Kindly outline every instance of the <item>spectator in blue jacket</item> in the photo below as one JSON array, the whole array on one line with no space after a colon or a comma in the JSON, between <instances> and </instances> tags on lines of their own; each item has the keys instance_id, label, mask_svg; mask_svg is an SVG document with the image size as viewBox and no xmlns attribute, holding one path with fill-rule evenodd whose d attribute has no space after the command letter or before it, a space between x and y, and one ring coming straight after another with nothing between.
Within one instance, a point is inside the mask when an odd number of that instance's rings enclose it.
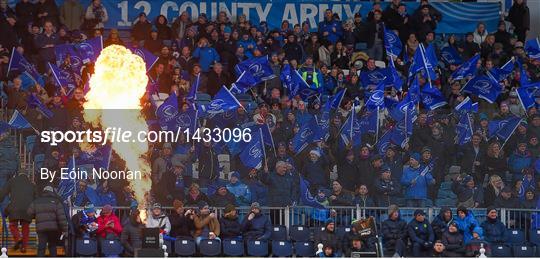
<instances>
[{"instance_id":1,"label":"spectator in blue jacket","mask_svg":"<svg viewBox=\"0 0 540 259\"><path fill-rule=\"evenodd\" d=\"M109 204L114 207L115 206L117 206L117 201L115 193L110 190L109 185L107 180L106 179L98 189L98 193L100 201L100 205L98 206L105 206L103 205Z\"/></svg>"},{"instance_id":2,"label":"spectator in blue jacket","mask_svg":"<svg viewBox=\"0 0 540 259\"><path fill-rule=\"evenodd\" d=\"M527 149L527 143L523 142L518 144L516 151L510 155L508 162L509 169L512 174L513 181L520 180L522 177L522 170L528 167L530 167L534 160L531 154Z\"/></svg>"},{"instance_id":3,"label":"spectator in blue jacket","mask_svg":"<svg viewBox=\"0 0 540 259\"><path fill-rule=\"evenodd\" d=\"M306 179L310 184L310 188L313 192L318 189L322 187L327 187L329 184L329 176L327 168L326 159L322 157L320 151L314 149L309 152L309 156L307 160L304 165L303 174Z\"/></svg>"},{"instance_id":4,"label":"spectator in blue jacket","mask_svg":"<svg viewBox=\"0 0 540 259\"><path fill-rule=\"evenodd\" d=\"M332 10L328 9L325 12L325 17L324 21L320 22L318 27L319 31L319 33L323 39L324 39L334 44L342 37L343 33L343 29L341 21L335 18L333 13Z\"/></svg>"},{"instance_id":5,"label":"spectator in blue jacket","mask_svg":"<svg viewBox=\"0 0 540 259\"><path fill-rule=\"evenodd\" d=\"M195 50L193 54L193 57L199 59L199 63L203 72L209 72L211 65L212 65L216 62L220 62L220 57L216 50L214 48L209 46L208 41L206 38L202 37L198 42L198 46Z\"/></svg>"},{"instance_id":6,"label":"spectator in blue jacket","mask_svg":"<svg viewBox=\"0 0 540 259\"><path fill-rule=\"evenodd\" d=\"M420 160L420 153L414 153L410 155L409 166L404 167L404 171L401 179L401 183L405 188L405 196L407 204L407 207L426 207L427 192L428 186L435 183L435 181L429 170L429 167L422 167L419 162Z\"/></svg>"},{"instance_id":7,"label":"spectator in blue jacket","mask_svg":"<svg viewBox=\"0 0 540 259\"><path fill-rule=\"evenodd\" d=\"M240 181L240 174L237 172L232 172L231 176L230 177L230 182L226 186L230 193L234 195L236 200L236 205L239 206L249 206L251 203L251 193L249 187L245 184Z\"/></svg>"},{"instance_id":8,"label":"spectator in blue jacket","mask_svg":"<svg viewBox=\"0 0 540 259\"><path fill-rule=\"evenodd\" d=\"M458 229L463 233L465 245L466 244L472 239L472 233L475 227L477 227L480 225L473 215L472 211L469 211L466 207L462 206L460 206L457 210L457 217L454 218L454 222L456 222L458 226Z\"/></svg>"},{"instance_id":9,"label":"spectator in blue jacket","mask_svg":"<svg viewBox=\"0 0 540 259\"><path fill-rule=\"evenodd\" d=\"M248 33L243 33L245 34L242 34L241 38L237 43L238 47L242 47L245 50L244 53L249 59L253 58L253 52L255 49L257 45L255 41L250 37Z\"/></svg>"},{"instance_id":10,"label":"spectator in blue jacket","mask_svg":"<svg viewBox=\"0 0 540 259\"><path fill-rule=\"evenodd\" d=\"M262 213L259 203L253 202L251 205L251 209L248 215L244 219L242 226L242 230L243 236L245 240L267 240L270 238L272 227L269 217Z\"/></svg>"},{"instance_id":11,"label":"spectator in blue jacket","mask_svg":"<svg viewBox=\"0 0 540 259\"><path fill-rule=\"evenodd\" d=\"M495 207L492 206L487 208L486 213L487 211L486 219L481 225L482 230L483 228L485 240L493 244L497 244L497 243L501 244L505 243L508 239L506 226L502 223L498 217L498 213Z\"/></svg>"},{"instance_id":12,"label":"spectator in blue jacket","mask_svg":"<svg viewBox=\"0 0 540 259\"><path fill-rule=\"evenodd\" d=\"M257 202L263 206L266 206L268 203L268 189L264 183L259 179L259 172L255 169L251 169L249 172L248 177L243 179L243 181L248 187L251 194L251 202Z\"/></svg>"},{"instance_id":13,"label":"spectator in blue jacket","mask_svg":"<svg viewBox=\"0 0 540 259\"><path fill-rule=\"evenodd\" d=\"M275 172L270 173L266 167L265 170L262 174L261 177L262 182L265 183L268 189L268 206L288 206L297 201L298 193L298 188L299 184L298 179L291 174L288 170L289 164L282 161L277 161L275 168Z\"/></svg>"},{"instance_id":14,"label":"spectator in blue jacket","mask_svg":"<svg viewBox=\"0 0 540 259\"><path fill-rule=\"evenodd\" d=\"M414 217L408 225L408 234L412 244L412 251L414 257L428 257L433 245L434 239L434 235L433 230L431 226L425 217L425 213L422 209L417 209L414 213Z\"/></svg>"}]
</instances>

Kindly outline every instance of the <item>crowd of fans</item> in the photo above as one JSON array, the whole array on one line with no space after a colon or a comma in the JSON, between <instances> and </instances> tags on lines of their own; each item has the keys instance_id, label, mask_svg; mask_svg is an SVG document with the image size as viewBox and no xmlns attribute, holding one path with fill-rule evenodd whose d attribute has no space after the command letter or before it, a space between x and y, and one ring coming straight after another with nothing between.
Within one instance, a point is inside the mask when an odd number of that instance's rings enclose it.
<instances>
[{"instance_id":1,"label":"crowd of fans","mask_svg":"<svg viewBox=\"0 0 540 259\"><path fill-rule=\"evenodd\" d=\"M86 64L81 71L74 71L69 60L56 60L54 46L64 43L77 43L103 34L105 47L113 44L144 48L160 57L147 76L159 85L158 91L165 94L175 93L184 111L189 105L186 96L197 80L199 92L213 96L224 86L229 86L238 79L233 67L250 58L268 55L275 77L249 91L257 107L250 109L239 108L235 120L229 122L228 127L239 127L246 123L269 124L276 151L269 149L262 168L246 168L236 155L229 158L231 171L224 180L218 154L229 154L227 149L208 142L192 145L183 138L177 143L160 143L153 146L149 159L152 169L151 205L146 223L141 222L133 192L126 180L97 181L93 179L79 180L70 205L85 207L71 218L75 237L89 237L101 239L120 239L128 256L141 246L141 227L159 227L162 233L172 237L189 236L196 240L237 238L269 240L271 223L260 207L301 205L299 175L309 180L312 193L318 202L326 206L390 207L380 230L385 250L392 254L422 256L472 256L479 246L506 242L507 238L496 208L537 208L538 174L540 115L535 107L524 109L516 95L521 76L518 69L502 82L503 91L494 104L460 91L469 78L452 81L449 76L459 65L441 62L431 83L442 92L449 104L432 112L421 107L411 136L406 146L393 145L380 155L375 147L376 135L367 132L362 134L362 145L357 147L339 145L340 130L349 113L365 114L364 99L373 88L362 83L360 73L377 69L375 61L387 61L384 45L383 26L396 32L403 44L402 54L393 60L397 69L405 78L417 47L432 44L438 54L442 47L453 47L465 61L480 52L479 73L504 64L513 57L524 65L525 71L533 82L540 80L540 61L528 58L524 50L524 43L530 28L528 8L523 0L515 0L505 20L501 20L496 31L490 31L480 22L476 30L465 35L435 35L437 23L445 18L426 0L422 0L417 10L409 10L398 0L392 0L384 10L377 0L366 18L357 13L352 20L342 20L328 9L317 28L310 28L309 23L293 24L283 20L280 28L268 28L267 23L253 24L242 15L234 19L221 12L213 22L203 13L194 22L186 11L171 22L161 15L151 20L142 12L134 22L129 40L121 37L118 29L104 27L108 18L107 11L98 0L86 8L75 0L66 0L60 7L52 0L20 0L13 10L2 0L0 4L0 44L2 95L7 98L6 107L9 115L16 110L22 112L35 129L84 130L90 126L83 120L84 86L93 70L93 63ZM47 242L52 256L52 244L62 233L68 235L68 223L61 200L55 196L59 180L50 183L21 169L2 189L0 198L10 197L7 215L16 250L27 251L30 221L35 218L39 242L38 255L44 255ZM321 113L323 96L333 95L343 89L348 89L339 108L331 112L329 139L313 143L296 155L291 140L302 125ZM336 235L334 220L324 218L325 231L315 237L315 242L325 244L323 255L333 256L374 249L374 242L360 237L353 222L353 231L342 238ZM435 205L441 184L449 180L456 199L457 216L446 207L430 224L421 209L414 212L414 218L410 223L402 220L397 206L420 207ZM474 133L470 142L462 146L455 144L457 118L452 113L453 109L468 96L479 104L479 112L474 114ZM12 49L24 55L46 77L45 84L23 89L20 75L6 73ZM80 146L66 143L53 147L38 141L31 154L45 154L44 167L54 170L67 167L69 158L80 156ZM291 98L279 77L283 64L289 64L298 70L306 82L320 93L320 98L303 100L298 96ZM515 116L525 119L506 142L488 137L489 121L503 119ZM69 95L63 87L58 87L46 66L47 62L58 63L63 69L79 75L76 89ZM55 115L49 119L27 105L28 95L36 95ZM156 119L150 93L141 99L146 120ZM469 209L488 207L486 222L477 222ZM109 170L122 170L124 162L113 152ZM399 101L406 95L407 84L401 93L389 88L384 94ZM128 217L120 220L115 214L115 207L132 207ZM388 115L382 114L380 132L396 124ZM250 212L239 221L237 206L250 206ZM459 166L460 173L451 179L447 178L450 166ZM225 207L224 213L219 218L212 207ZM162 206L175 208L170 215L165 215ZM94 207L102 207L99 216ZM214 126L211 120L206 126Z\"/></svg>"}]
</instances>

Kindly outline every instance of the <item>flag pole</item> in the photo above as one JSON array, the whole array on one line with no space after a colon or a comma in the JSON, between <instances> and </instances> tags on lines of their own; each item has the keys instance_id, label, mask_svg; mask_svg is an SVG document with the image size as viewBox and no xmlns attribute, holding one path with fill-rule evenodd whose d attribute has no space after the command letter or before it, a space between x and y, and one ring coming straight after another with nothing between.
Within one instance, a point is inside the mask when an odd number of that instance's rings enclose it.
<instances>
[{"instance_id":1,"label":"flag pole","mask_svg":"<svg viewBox=\"0 0 540 259\"><path fill-rule=\"evenodd\" d=\"M520 120L516 125L509 136L506 139L503 144L502 144L500 149L502 150L507 142L511 137L514 133L518 126L520 125L523 120L524 119L520 119Z\"/></svg>"},{"instance_id":2,"label":"flag pole","mask_svg":"<svg viewBox=\"0 0 540 259\"><path fill-rule=\"evenodd\" d=\"M355 107L354 103L353 106L351 110L351 114L350 131L349 135L351 142L353 142L352 138L354 119Z\"/></svg>"},{"instance_id":3,"label":"flag pole","mask_svg":"<svg viewBox=\"0 0 540 259\"><path fill-rule=\"evenodd\" d=\"M377 105L377 109L376 113L377 111L376 117L377 115L376 120L376 140L375 142L376 144L379 138L379 111L380 107L378 106Z\"/></svg>"},{"instance_id":4,"label":"flag pole","mask_svg":"<svg viewBox=\"0 0 540 259\"><path fill-rule=\"evenodd\" d=\"M265 163L265 168L269 167L268 166L266 153L265 149L264 138L262 132L262 128L259 127L259 131L261 139L261 143L262 149L263 154Z\"/></svg>"}]
</instances>

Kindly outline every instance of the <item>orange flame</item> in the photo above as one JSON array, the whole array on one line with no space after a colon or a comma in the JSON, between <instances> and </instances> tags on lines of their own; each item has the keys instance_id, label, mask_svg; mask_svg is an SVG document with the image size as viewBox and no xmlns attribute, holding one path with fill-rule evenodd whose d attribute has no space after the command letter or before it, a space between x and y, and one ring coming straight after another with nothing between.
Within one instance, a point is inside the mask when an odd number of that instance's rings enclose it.
<instances>
[{"instance_id":1,"label":"orange flame","mask_svg":"<svg viewBox=\"0 0 540 259\"><path fill-rule=\"evenodd\" d=\"M133 136L139 132L148 130L147 124L141 114L140 98L145 94L148 81L145 63L141 58L122 46L112 45L102 50L95 64L94 74L90 80L90 90L86 95L84 118L86 122L91 122L94 127L123 129L131 131ZM112 140L112 147L116 152L126 163L127 168L132 171L141 171L142 180L132 180L129 185L135 193L135 197L140 206L144 206L146 202L145 196L151 189L150 167L145 157L148 151L148 143L137 141L120 142Z\"/></svg>"}]
</instances>

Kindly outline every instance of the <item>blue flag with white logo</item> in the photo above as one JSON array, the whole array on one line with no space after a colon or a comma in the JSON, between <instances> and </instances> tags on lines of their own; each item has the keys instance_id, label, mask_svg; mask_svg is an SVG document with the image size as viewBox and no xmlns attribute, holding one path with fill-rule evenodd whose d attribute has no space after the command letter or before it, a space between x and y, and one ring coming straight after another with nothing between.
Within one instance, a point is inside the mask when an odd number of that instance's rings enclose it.
<instances>
[{"instance_id":1,"label":"blue flag with white logo","mask_svg":"<svg viewBox=\"0 0 540 259\"><path fill-rule=\"evenodd\" d=\"M196 94L197 94L200 83L200 73L199 73L193 85L191 85L188 93L186 96L186 100L193 102L195 99L196 101Z\"/></svg>"},{"instance_id":2,"label":"blue flag with white logo","mask_svg":"<svg viewBox=\"0 0 540 259\"><path fill-rule=\"evenodd\" d=\"M210 116L227 111L236 109L242 105L239 102L224 85L222 89L215 95L213 100L208 104L197 104L199 112L201 115L206 117Z\"/></svg>"},{"instance_id":3,"label":"blue flag with white logo","mask_svg":"<svg viewBox=\"0 0 540 259\"><path fill-rule=\"evenodd\" d=\"M498 82L498 83L504 80L513 72L514 66L514 59L512 58L500 68L495 67L488 71L487 74L488 76L492 77L494 81Z\"/></svg>"},{"instance_id":4,"label":"blue flag with white logo","mask_svg":"<svg viewBox=\"0 0 540 259\"><path fill-rule=\"evenodd\" d=\"M144 48L129 48L133 53L141 57L145 63L147 72L150 71L157 61L158 61L159 57L156 56L151 53L151 52Z\"/></svg>"},{"instance_id":5,"label":"blue flag with white logo","mask_svg":"<svg viewBox=\"0 0 540 259\"><path fill-rule=\"evenodd\" d=\"M361 132L375 134L377 130L378 122L378 117L379 113L376 111L372 111L374 112L369 112L361 116L359 120L360 128Z\"/></svg>"},{"instance_id":6,"label":"blue flag with white logo","mask_svg":"<svg viewBox=\"0 0 540 259\"><path fill-rule=\"evenodd\" d=\"M473 133L473 129L469 115L470 114L464 113L463 113L456 127L456 141L458 145L463 145L467 143L471 140Z\"/></svg>"},{"instance_id":7,"label":"blue flag with white logo","mask_svg":"<svg viewBox=\"0 0 540 259\"><path fill-rule=\"evenodd\" d=\"M402 91L403 80L402 79L398 73L395 67L394 62L395 61L391 60L388 67L386 68L387 72L387 78L385 79L386 85L387 87L391 86L392 87L398 91Z\"/></svg>"},{"instance_id":8,"label":"blue flag with white logo","mask_svg":"<svg viewBox=\"0 0 540 259\"><path fill-rule=\"evenodd\" d=\"M500 140L504 141L508 140L515 130L519 125L521 123L522 119L518 117L512 117L507 119L501 120L494 120L489 122L488 127L488 134L489 138L496 137Z\"/></svg>"},{"instance_id":9,"label":"blue flag with white logo","mask_svg":"<svg viewBox=\"0 0 540 259\"><path fill-rule=\"evenodd\" d=\"M244 93L248 91L251 88L257 85L257 84L261 82L252 76L254 75L248 71L243 71L241 75L238 78L236 82L231 85L236 89L239 90L239 93Z\"/></svg>"},{"instance_id":10,"label":"blue flag with white logo","mask_svg":"<svg viewBox=\"0 0 540 259\"><path fill-rule=\"evenodd\" d=\"M19 129L24 129L33 128L32 126L24 116L17 110L15 110L11 118L8 123L12 128Z\"/></svg>"},{"instance_id":11,"label":"blue flag with white logo","mask_svg":"<svg viewBox=\"0 0 540 259\"><path fill-rule=\"evenodd\" d=\"M323 205L316 200L311 194L309 190L309 184L300 174L300 193L302 205L307 206L318 209L325 209L324 205Z\"/></svg>"},{"instance_id":12,"label":"blue flag with white logo","mask_svg":"<svg viewBox=\"0 0 540 259\"><path fill-rule=\"evenodd\" d=\"M54 64L50 63L48 63L49 68L55 80L56 84L58 88L62 88L65 87L67 95L71 95L69 94L77 87L77 83L76 80L73 75L69 72L62 69L61 69Z\"/></svg>"},{"instance_id":13,"label":"blue flag with white logo","mask_svg":"<svg viewBox=\"0 0 540 259\"><path fill-rule=\"evenodd\" d=\"M241 152L240 151L239 157L243 164L248 168L253 168L257 169L261 168L263 162L264 156L264 145L261 134L257 131L258 132L252 132L252 137L251 141L246 144Z\"/></svg>"},{"instance_id":14,"label":"blue flag with white logo","mask_svg":"<svg viewBox=\"0 0 540 259\"><path fill-rule=\"evenodd\" d=\"M391 133L392 129L389 129L380 137L375 146L376 148L376 149L381 156L383 156L391 145Z\"/></svg>"},{"instance_id":15,"label":"blue flag with white logo","mask_svg":"<svg viewBox=\"0 0 540 259\"><path fill-rule=\"evenodd\" d=\"M75 193L76 187L76 178L69 179L67 178L62 178L58 186L58 193L63 200L66 200ZM76 170L76 163L74 155L72 155L69 160L67 166L67 172L71 172Z\"/></svg>"},{"instance_id":16,"label":"blue flag with white logo","mask_svg":"<svg viewBox=\"0 0 540 259\"><path fill-rule=\"evenodd\" d=\"M34 65L27 61L25 57L18 52L15 48L13 48L10 60L8 65L7 72L7 76L11 72L17 72L21 74L21 80L23 80L23 89L27 88L31 85L35 84L39 84L43 86L45 85L42 76L39 74Z\"/></svg>"},{"instance_id":17,"label":"blue flag with white logo","mask_svg":"<svg viewBox=\"0 0 540 259\"><path fill-rule=\"evenodd\" d=\"M307 100L312 97L317 95L318 93L316 90L312 89L308 83L304 80L297 70L294 69L287 64L282 69L280 77L282 81L285 86L289 91L289 98L293 98L298 95L300 96L302 100Z\"/></svg>"},{"instance_id":18,"label":"blue flag with white logo","mask_svg":"<svg viewBox=\"0 0 540 259\"><path fill-rule=\"evenodd\" d=\"M525 42L525 50L529 57L529 58L537 60L540 60L540 43L539 38L534 38L536 39L531 39Z\"/></svg>"},{"instance_id":19,"label":"blue flag with white logo","mask_svg":"<svg viewBox=\"0 0 540 259\"><path fill-rule=\"evenodd\" d=\"M428 82L426 86L422 89L421 94L421 98L423 105L429 109L429 110L433 110L441 107L447 104L446 100L442 94L438 89L434 87Z\"/></svg>"},{"instance_id":20,"label":"blue flag with white logo","mask_svg":"<svg viewBox=\"0 0 540 259\"><path fill-rule=\"evenodd\" d=\"M473 103L470 97L466 97L462 102L457 105L454 109L455 110L457 114L467 113L472 112L477 113L478 111L478 103Z\"/></svg>"},{"instance_id":21,"label":"blue flag with white logo","mask_svg":"<svg viewBox=\"0 0 540 259\"><path fill-rule=\"evenodd\" d=\"M366 102L366 106L368 110L375 110L384 108L385 102L384 103L385 98L385 94L384 89L385 91L385 86L384 82L380 82L377 86L376 89L371 92L367 98Z\"/></svg>"},{"instance_id":22,"label":"blue flag with white logo","mask_svg":"<svg viewBox=\"0 0 540 259\"><path fill-rule=\"evenodd\" d=\"M95 62L103 49L103 39L102 35L94 38L85 41L81 43L75 45L75 48L79 54L84 65L91 62Z\"/></svg>"},{"instance_id":23,"label":"blue flag with white logo","mask_svg":"<svg viewBox=\"0 0 540 259\"><path fill-rule=\"evenodd\" d=\"M176 95L173 91L162 104L158 107L156 111L156 115L158 118L160 126L164 130L177 130L172 126L174 126L176 118L179 112L178 100Z\"/></svg>"},{"instance_id":24,"label":"blue flag with white logo","mask_svg":"<svg viewBox=\"0 0 540 259\"><path fill-rule=\"evenodd\" d=\"M378 68L375 69L370 71L370 70L361 71L360 74L360 78L362 85L362 87L367 88L372 88L378 86L380 82L381 83L386 81L388 76L387 72L388 72L386 69Z\"/></svg>"},{"instance_id":25,"label":"blue flag with white logo","mask_svg":"<svg viewBox=\"0 0 540 259\"><path fill-rule=\"evenodd\" d=\"M480 58L480 54L476 54L476 55L472 57L468 60L462 64L453 72L451 76L451 80L460 80L469 76L473 76L476 74L478 61Z\"/></svg>"},{"instance_id":26,"label":"blue flag with white logo","mask_svg":"<svg viewBox=\"0 0 540 259\"><path fill-rule=\"evenodd\" d=\"M272 69L267 56L257 57L253 58L243 61L235 66L235 71L238 77L245 71L250 74L256 80L257 84L262 82L268 80L275 78L275 76Z\"/></svg>"},{"instance_id":27,"label":"blue flag with white logo","mask_svg":"<svg viewBox=\"0 0 540 259\"><path fill-rule=\"evenodd\" d=\"M97 147L91 151L85 151L81 152L78 163L81 164L91 164L95 169L101 168L108 171L112 153L112 149L111 145L107 144L105 145L101 145Z\"/></svg>"},{"instance_id":28,"label":"blue flag with white logo","mask_svg":"<svg viewBox=\"0 0 540 259\"><path fill-rule=\"evenodd\" d=\"M400 55L403 47L401 41L395 32L391 30L387 30L386 26L384 26L384 44L387 55L392 57L396 57Z\"/></svg>"},{"instance_id":29,"label":"blue flag with white logo","mask_svg":"<svg viewBox=\"0 0 540 259\"><path fill-rule=\"evenodd\" d=\"M39 112L44 116L49 119L53 117L54 113L50 110L36 97L35 93L33 93L28 96L27 102L30 108L35 109Z\"/></svg>"},{"instance_id":30,"label":"blue flag with white logo","mask_svg":"<svg viewBox=\"0 0 540 259\"><path fill-rule=\"evenodd\" d=\"M81 58L80 54L76 48L77 47L73 44L60 44L55 46L55 53L57 64L58 65L60 65L65 62L68 57L69 57L69 63L74 70L75 71L81 71L84 64L83 63L83 58Z\"/></svg>"},{"instance_id":31,"label":"blue flag with white logo","mask_svg":"<svg viewBox=\"0 0 540 259\"><path fill-rule=\"evenodd\" d=\"M346 88L344 88L334 95L329 99L330 107L334 109L338 109L340 106L344 96L345 96L346 90Z\"/></svg>"},{"instance_id":32,"label":"blue flag with white logo","mask_svg":"<svg viewBox=\"0 0 540 259\"><path fill-rule=\"evenodd\" d=\"M436 74L435 69L438 63L434 49L432 44L429 44L427 48L424 47L423 44L419 44L418 48L416 49L415 54L413 58L413 63L409 69L409 78L416 74L420 72L424 73L425 77L432 80L436 79Z\"/></svg>"},{"instance_id":33,"label":"blue flag with white logo","mask_svg":"<svg viewBox=\"0 0 540 259\"><path fill-rule=\"evenodd\" d=\"M474 77L466 83L462 90L467 93L474 94L490 103L494 103L502 91L501 87L498 82L495 82L492 78L485 75L480 75Z\"/></svg>"},{"instance_id":34,"label":"blue flag with white logo","mask_svg":"<svg viewBox=\"0 0 540 259\"><path fill-rule=\"evenodd\" d=\"M313 130L314 133L313 140L322 140L326 141L329 137L330 135L329 131L330 125L330 106L328 103L321 109L323 109L321 114L319 115L315 115L314 118L315 121L314 126L316 126Z\"/></svg>"},{"instance_id":35,"label":"blue flag with white logo","mask_svg":"<svg viewBox=\"0 0 540 259\"><path fill-rule=\"evenodd\" d=\"M530 79L528 75L527 76L527 72L523 67L522 63L518 60L517 63L519 68L520 74L520 86L525 87L527 87L530 83Z\"/></svg>"},{"instance_id":36,"label":"blue flag with white logo","mask_svg":"<svg viewBox=\"0 0 540 259\"><path fill-rule=\"evenodd\" d=\"M458 65L463 63L463 61L455 48L451 46L447 46L441 50L441 54L442 60L446 63L450 65Z\"/></svg>"},{"instance_id":37,"label":"blue flag with white logo","mask_svg":"<svg viewBox=\"0 0 540 259\"><path fill-rule=\"evenodd\" d=\"M306 123L301 126L299 130L295 135L292 140L293 149L296 155L297 154L299 153L303 150L311 143L313 142L314 134L313 129L315 128L314 125L317 122L314 122L314 117L313 119Z\"/></svg>"},{"instance_id":38,"label":"blue flag with white logo","mask_svg":"<svg viewBox=\"0 0 540 259\"><path fill-rule=\"evenodd\" d=\"M532 107L536 106L536 99L534 96L534 92L538 90L539 86L522 86L516 89L517 95L524 109L527 110Z\"/></svg>"},{"instance_id":39,"label":"blue flag with white logo","mask_svg":"<svg viewBox=\"0 0 540 259\"><path fill-rule=\"evenodd\" d=\"M354 106L350 113L350 115L347 119L343 125L341 129L341 141L346 145L350 145L354 148L360 146L362 142L361 139L361 133L362 135L360 123L355 113Z\"/></svg>"}]
</instances>

